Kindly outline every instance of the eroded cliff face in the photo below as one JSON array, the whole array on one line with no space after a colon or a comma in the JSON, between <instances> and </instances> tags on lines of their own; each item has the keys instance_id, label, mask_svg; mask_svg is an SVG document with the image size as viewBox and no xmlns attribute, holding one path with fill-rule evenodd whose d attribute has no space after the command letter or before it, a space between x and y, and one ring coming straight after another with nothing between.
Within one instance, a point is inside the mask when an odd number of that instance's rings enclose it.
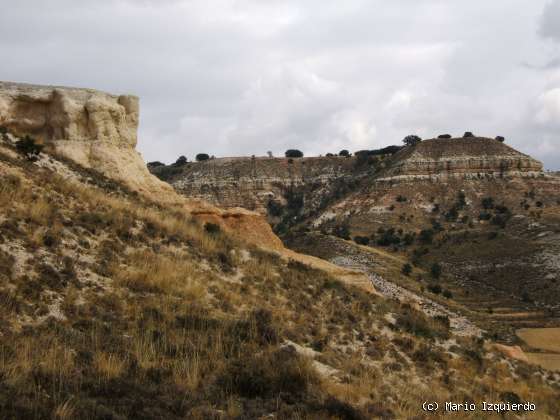
<instances>
[{"instance_id":1,"label":"eroded cliff face","mask_svg":"<svg viewBox=\"0 0 560 420\"><path fill-rule=\"evenodd\" d=\"M29 135L52 148L57 153L78 163L87 168L92 168L111 178L119 181L150 199L163 203L182 204L186 210L201 220L217 223L257 244L273 249L282 249L282 243L272 232L265 220L257 214L241 209L222 210L200 200L193 200L176 194L172 187L150 174L140 154L135 150L139 117L139 101L137 97L128 95L117 96L95 90L31 85L5 82L0 82L0 125L16 136ZM247 231L254 232L254 235L245 235Z\"/></svg>"},{"instance_id":2,"label":"eroded cliff face","mask_svg":"<svg viewBox=\"0 0 560 420\"><path fill-rule=\"evenodd\" d=\"M0 82L0 126L7 129L12 139L28 135L45 144L56 153L85 167L94 169L108 177L117 180L150 200L160 204L178 206L201 222L210 222L218 224L227 232L257 246L280 253L284 257L294 259L328 271L343 280L358 284L368 290L373 290L371 283L361 274L340 268L313 257L297 254L285 249L281 241L273 232L266 220L260 214L241 208L220 209L197 197L181 196L167 183L160 180L149 172L140 154L135 150L139 117L139 101L137 97L126 95L117 96L95 90L60 87L40 86L7 82Z\"/></svg>"},{"instance_id":3,"label":"eroded cliff face","mask_svg":"<svg viewBox=\"0 0 560 420\"><path fill-rule=\"evenodd\" d=\"M186 196L199 198L224 208L242 207L266 215L271 225L290 224L296 219L312 216L333 201L344 196L357 186L360 181L373 174L375 167L354 157L331 156L333 157L315 157L294 159L259 157L213 159L202 162L193 162L180 166L171 165L150 168L152 172L169 183L180 193Z\"/></svg>"},{"instance_id":4,"label":"eroded cliff face","mask_svg":"<svg viewBox=\"0 0 560 420\"><path fill-rule=\"evenodd\" d=\"M379 178L379 180L418 179L471 178L500 177L506 176L513 177L535 177L541 175L543 167L541 163L527 155L523 154L496 140L487 138L457 138L453 139L434 139L426 140L414 146L405 148L393 156L392 162Z\"/></svg>"},{"instance_id":5,"label":"eroded cliff face","mask_svg":"<svg viewBox=\"0 0 560 420\"><path fill-rule=\"evenodd\" d=\"M0 125L5 127L17 136L29 135L53 148L56 152L75 161L85 167L95 169L113 178L123 182L135 190L153 198L167 195L172 192L169 186L153 177L149 174L139 153L135 150L139 117L139 101L137 97L128 95L117 96L95 90L60 87L42 86L4 82L0 82Z\"/></svg>"}]
</instances>

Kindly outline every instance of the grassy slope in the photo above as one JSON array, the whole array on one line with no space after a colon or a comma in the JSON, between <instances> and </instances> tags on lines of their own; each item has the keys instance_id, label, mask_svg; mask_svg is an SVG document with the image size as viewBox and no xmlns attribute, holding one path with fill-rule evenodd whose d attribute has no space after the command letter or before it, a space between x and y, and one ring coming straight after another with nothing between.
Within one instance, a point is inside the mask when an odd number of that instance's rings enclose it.
<instances>
[{"instance_id":1,"label":"grassy slope","mask_svg":"<svg viewBox=\"0 0 560 420\"><path fill-rule=\"evenodd\" d=\"M481 343L460 339L446 351L447 331L445 325L414 311L341 284L324 273L250 247L219 232L210 232L176 208L164 208L143 200L97 174L72 168L77 180L70 181L15 156L9 148L0 147L0 411L5 418L253 418L275 412L280 418L374 418L379 416L404 418L419 414L424 399L455 400L507 399L514 395L538 403L538 418L551 418L560 411L557 385L549 385L533 368L504 361L482 349ZM287 339L308 349L298 352L283 344ZM513 379L513 371L524 380Z\"/></svg>"}]
</instances>

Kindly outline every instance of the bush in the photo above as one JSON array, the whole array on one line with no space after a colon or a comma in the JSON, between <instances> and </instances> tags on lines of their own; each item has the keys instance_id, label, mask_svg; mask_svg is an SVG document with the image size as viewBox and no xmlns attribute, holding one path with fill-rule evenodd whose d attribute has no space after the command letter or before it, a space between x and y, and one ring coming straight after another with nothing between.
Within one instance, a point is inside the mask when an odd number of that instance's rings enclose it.
<instances>
[{"instance_id":1,"label":"bush","mask_svg":"<svg viewBox=\"0 0 560 420\"><path fill-rule=\"evenodd\" d=\"M410 246L414 242L415 236L414 234L410 233L406 233L404 237L403 238L403 242L405 246Z\"/></svg>"},{"instance_id":2,"label":"bush","mask_svg":"<svg viewBox=\"0 0 560 420\"><path fill-rule=\"evenodd\" d=\"M382 229L378 232L381 233L381 237L377 240L377 244L381 246L399 245L400 241L400 237L396 234L395 233L395 228L391 228L387 230Z\"/></svg>"},{"instance_id":3,"label":"bush","mask_svg":"<svg viewBox=\"0 0 560 420\"><path fill-rule=\"evenodd\" d=\"M419 136L415 135L408 135L403 139L403 143L407 146L413 146L421 142L422 140Z\"/></svg>"},{"instance_id":4,"label":"bush","mask_svg":"<svg viewBox=\"0 0 560 420\"><path fill-rule=\"evenodd\" d=\"M147 163L148 168L153 168L158 167L165 166L165 164L161 162L157 161L152 161Z\"/></svg>"},{"instance_id":5,"label":"bush","mask_svg":"<svg viewBox=\"0 0 560 420\"><path fill-rule=\"evenodd\" d=\"M280 217L282 214L284 209L280 202L270 199L267 205L268 213L268 214L274 217Z\"/></svg>"},{"instance_id":6,"label":"bush","mask_svg":"<svg viewBox=\"0 0 560 420\"><path fill-rule=\"evenodd\" d=\"M491 197L486 197L482 199L482 204L483 208L487 210L490 209L494 208L494 199Z\"/></svg>"},{"instance_id":7,"label":"bush","mask_svg":"<svg viewBox=\"0 0 560 420\"><path fill-rule=\"evenodd\" d=\"M412 267L409 263L405 263L402 268L401 272L406 276L409 276L412 272Z\"/></svg>"},{"instance_id":8,"label":"bush","mask_svg":"<svg viewBox=\"0 0 560 420\"><path fill-rule=\"evenodd\" d=\"M496 140L503 143L505 140L506 139L502 136L498 136L494 139Z\"/></svg>"},{"instance_id":9,"label":"bush","mask_svg":"<svg viewBox=\"0 0 560 420\"><path fill-rule=\"evenodd\" d=\"M35 139L27 135L24 138L16 142L16 147L17 151L23 155L29 160L33 161L37 159L37 157L41 152L44 146L41 144L36 143Z\"/></svg>"},{"instance_id":10,"label":"bush","mask_svg":"<svg viewBox=\"0 0 560 420\"><path fill-rule=\"evenodd\" d=\"M421 231L419 235L419 241L424 244L431 244L433 240L434 233L434 229L425 229Z\"/></svg>"},{"instance_id":11,"label":"bush","mask_svg":"<svg viewBox=\"0 0 560 420\"><path fill-rule=\"evenodd\" d=\"M210 159L210 156L208 154L204 153L200 153L196 155L195 159L199 162L205 161Z\"/></svg>"},{"instance_id":12,"label":"bush","mask_svg":"<svg viewBox=\"0 0 560 420\"><path fill-rule=\"evenodd\" d=\"M433 263L430 270L432 277L434 277L435 279L439 279L441 275L442 271L442 268L440 264L438 263Z\"/></svg>"},{"instance_id":13,"label":"bush","mask_svg":"<svg viewBox=\"0 0 560 420\"><path fill-rule=\"evenodd\" d=\"M442 134L437 137L440 139L450 139L453 137L449 134Z\"/></svg>"},{"instance_id":14,"label":"bush","mask_svg":"<svg viewBox=\"0 0 560 420\"><path fill-rule=\"evenodd\" d=\"M288 149L285 153L285 157L290 158L301 158L305 155L300 150L294 149Z\"/></svg>"},{"instance_id":15,"label":"bush","mask_svg":"<svg viewBox=\"0 0 560 420\"><path fill-rule=\"evenodd\" d=\"M466 200L466 196L464 192L462 191L460 191L457 196L457 199L456 206L458 209L462 209L467 205Z\"/></svg>"},{"instance_id":16,"label":"bush","mask_svg":"<svg viewBox=\"0 0 560 420\"><path fill-rule=\"evenodd\" d=\"M238 359L232 361L218 379L218 383L224 391L231 392L246 398L263 398L272 396L276 397L281 394L288 395L297 400L301 399L306 393L309 385L318 382L318 378L316 374L306 361L299 356L293 347L286 347L273 352L255 353L248 353L243 355Z\"/></svg>"},{"instance_id":17,"label":"bush","mask_svg":"<svg viewBox=\"0 0 560 420\"><path fill-rule=\"evenodd\" d=\"M339 156L348 157L350 156L350 152L348 150L344 149L339 152Z\"/></svg>"},{"instance_id":18,"label":"bush","mask_svg":"<svg viewBox=\"0 0 560 420\"><path fill-rule=\"evenodd\" d=\"M402 202L406 202L407 200L407 198L401 195L399 195L396 197L396 201L402 203Z\"/></svg>"},{"instance_id":19,"label":"bush","mask_svg":"<svg viewBox=\"0 0 560 420\"><path fill-rule=\"evenodd\" d=\"M220 233L221 232L221 228L218 224L207 222L204 226L205 231L210 234L212 235L216 235Z\"/></svg>"},{"instance_id":20,"label":"bush","mask_svg":"<svg viewBox=\"0 0 560 420\"><path fill-rule=\"evenodd\" d=\"M445 214L445 217L446 221L451 222L457 221L456 220L458 216L458 210L456 206L452 206Z\"/></svg>"},{"instance_id":21,"label":"bush","mask_svg":"<svg viewBox=\"0 0 560 420\"><path fill-rule=\"evenodd\" d=\"M184 166L187 162L187 158L185 156L181 156L176 160L175 165L176 166ZM198 157L197 155L197 160L199 160ZM202 159L205 160L207 159ZM208 156L207 154L206 156Z\"/></svg>"},{"instance_id":22,"label":"bush","mask_svg":"<svg viewBox=\"0 0 560 420\"><path fill-rule=\"evenodd\" d=\"M333 231L334 235L343 239L348 240L350 239L350 234L349 229L347 225L339 225L341 226L336 226Z\"/></svg>"},{"instance_id":23,"label":"bush","mask_svg":"<svg viewBox=\"0 0 560 420\"><path fill-rule=\"evenodd\" d=\"M435 294L439 294L442 292L442 288L441 287L439 284L431 284L427 287L429 291Z\"/></svg>"},{"instance_id":24,"label":"bush","mask_svg":"<svg viewBox=\"0 0 560 420\"><path fill-rule=\"evenodd\" d=\"M479 215L479 220L489 221L492 217L492 215L490 213L486 212L480 212Z\"/></svg>"},{"instance_id":25,"label":"bush","mask_svg":"<svg viewBox=\"0 0 560 420\"><path fill-rule=\"evenodd\" d=\"M464 133L463 138L470 138L475 137L473 133L469 131L468 131Z\"/></svg>"},{"instance_id":26,"label":"bush","mask_svg":"<svg viewBox=\"0 0 560 420\"><path fill-rule=\"evenodd\" d=\"M370 240L368 237L362 236L355 236L353 239L355 243L359 244L360 245L368 245Z\"/></svg>"},{"instance_id":27,"label":"bush","mask_svg":"<svg viewBox=\"0 0 560 420\"><path fill-rule=\"evenodd\" d=\"M443 296L448 299L452 299L453 297L453 296L452 292L446 289L446 290L443 291Z\"/></svg>"},{"instance_id":28,"label":"bush","mask_svg":"<svg viewBox=\"0 0 560 420\"><path fill-rule=\"evenodd\" d=\"M420 337L432 338L439 337L449 337L449 326L447 325L439 319L430 318L423 313L415 310L405 305L402 309L401 313L398 314L396 320L396 326L400 329Z\"/></svg>"}]
</instances>

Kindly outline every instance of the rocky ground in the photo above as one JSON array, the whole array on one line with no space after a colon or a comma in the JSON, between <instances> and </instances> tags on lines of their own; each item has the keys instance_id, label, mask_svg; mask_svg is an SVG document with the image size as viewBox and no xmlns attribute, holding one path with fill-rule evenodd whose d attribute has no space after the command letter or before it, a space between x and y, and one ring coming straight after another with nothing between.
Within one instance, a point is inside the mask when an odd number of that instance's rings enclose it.
<instances>
[{"instance_id":1,"label":"rocky ground","mask_svg":"<svg viewBox=\"0 0 560 420\"><path fill-rule=\"evenodd\" d=\"M330 261L335 264L344 267L362 271L367 274L376 290L381 294L387 298L402 302L411 303L416 307L423 311L426 315L433 317L439 316L448 318L450 322L450 326L455 335L462 336L482 336L482 330L474 324L467 318L428 298L419 294L413 292L386 279L372 270L371 263L372 258L365 253L358 255L349 255L334 257Z\"/></svg>"}]
</instances>

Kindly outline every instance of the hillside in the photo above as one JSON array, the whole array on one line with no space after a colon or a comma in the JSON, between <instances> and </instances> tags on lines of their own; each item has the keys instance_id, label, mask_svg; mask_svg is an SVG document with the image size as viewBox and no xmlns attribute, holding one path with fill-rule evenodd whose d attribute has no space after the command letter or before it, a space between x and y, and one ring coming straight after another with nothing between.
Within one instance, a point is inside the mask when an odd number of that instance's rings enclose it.
<instances>
[{"instance_id":1,"label":"hillside","mask_svg":"<svg viewBox=\"0 0 560 420\"><path fill-rule=\"evenodd\" d=\"M289 159L285 158L264 157L242 158L220 158L199 162L189 162L183 165L153 166L149 168L152 173L173 186L175 190L187 197L195 197L224 208L243 207L267 216L269 222L283 232L296 221L313 215L325 207L332 201L345 195L357 186L361 180L371 175L374 170L373 166L354 157L331 156Z\"/></svg>"},{"instance_id":2,"label":"hillside","mask_svg":"<svg viewBox=\"0 0 560 420\"><path fill-rule=\"evenodd\" d=\"M380 177L380 179L407 179L437 177L454 177L473 178L503 176L524 177L539 176L542 171L542 164L530 157L517 151L501 142L494 139L479 137L468 137L466 138L442 138L425 140L414 146L404 148L394 155L388 167Z\"/></svg>"},{"instance_id":3,"label":"hillside","mask_svg":"<svg viewBox=\"0 0 560 420\"><path fill-rule=\"evenodd\" d=\"M499 401L536 403L537 411L526 418L553 418L560 410L558 400L560 376L515 360L505 359L476 333L459 335L447 316L432 316L414 304L383 298L354 280L349 270L283 249L259 222L259 215L243 210L226 211L160 191L142 190L142 185L116 177L104 165L102 173L61 153L46 139L43 151L35 149L36 142L21 143L26 133L9 128L0 135L0 410L3 418L165 419L277 418L356 419L421 417L423 401ZM456 418L478 418L478 413L460 412ZM243 238L249 222L254 233ZM501 418L501 414L489 412L488 418ZM122 151L132 156L130 147Z\"/></svg>"},{"instance_id":4,"label":"hillside","mask_svg":"<svg viewBox=\"0 0 560 420\"><path fill-rule=\"evenodd\" d=\"M378 254L360 269L380 273L384 265L389 267L390 281L398 281L400 270L406 264L423 271L405 286L432 300L435 283L454 297L446 305L460 305L488 335L508 344L522 344L515 332L521 328L555 327L560 324L557 281L560 263L560 179L553 173L544 173L539 162L499 141L481 137L425 140L414 146L404 148L392 155L292 159L261 159L241 158L192 163L177 169L164 167L175 174L168 180L178 191L198 197L205 187L216 204L228 203L230 191L243 191L244 197L235 204L243 205L278 201L278 206L267 205L268 219L289 247L344 266L344 258L358 251L346 247L340 248L332 243L333 236L356 240ZM265 185L271 173L283 188L255 190L255 185ZM437 280L431 276L430 270L435 263L443 272ZM219 181L234 173L244 174L231 183ZM399 267L384 256L392 254L398 257ZM301 167L312 176L301 176ZM323 178L322 188L313 187ZM210 190L213 181L217 187Z\"/></svg>"}]
</instances>

